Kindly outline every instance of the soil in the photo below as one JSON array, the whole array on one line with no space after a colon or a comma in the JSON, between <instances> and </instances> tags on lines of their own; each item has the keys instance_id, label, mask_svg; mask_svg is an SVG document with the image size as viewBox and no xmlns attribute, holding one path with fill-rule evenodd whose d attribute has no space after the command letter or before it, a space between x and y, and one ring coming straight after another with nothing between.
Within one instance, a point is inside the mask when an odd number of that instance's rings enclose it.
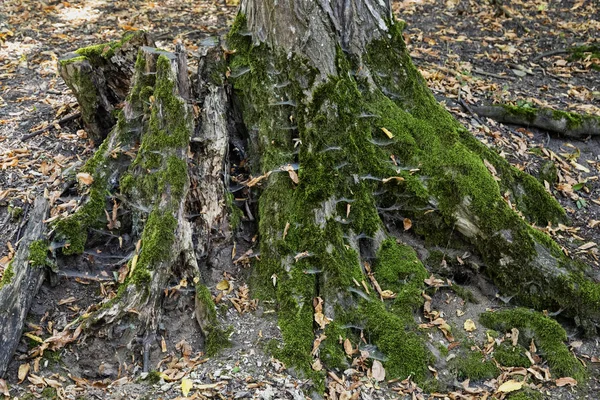
<instances>
[{"instance_id":1,"label":"soil","mask_svg":"<svg viewBox=\"0 0 600 400\"><path fill-rule=\"evenodd\" d=\"M457 0L407 0L393 2L396 15L407 22L405 37L414 60L437 98L483 142L499 150L512 164L535 175L549 159L557 166L558 178L547 186L567 211L571 227L544 227L570 254L593 266L600 277L598 250L600 239L600 143L598 137L577 141L569 140L532 128L507 126L476 116L460 105L504 103L550 106L559 109L600 115L600 72L591 68L592 60L568 61L566 53L535 60L542 53L588 42L592 37L600 37L600 8L594 1L530 2L513 1L505 7L513 17L502 14L488 2ZM172 49L176 40L181 40L190 52L190 60L197 59L195 52L201 39L225 33L237 10L224 1L101 1L43 2L4 0L0 17L0 228L0 276L16 246L33 197L64 190L76 170L94 151L78 119L59 125L56 121L77 111L76 101L57 74L56 60L77 47L120 39L123 30L146 29L155 37L158 47ZM195 397L302 399L311 395L310 384L270 355L268 348L281 339L272 303L259 302L255 311L239 313L229 299L241 298L238 291L246 285L251 267L229 262L205 275L205 284L218 296L217 284L225 279L232 288L218 304L219 317L230 330L231 346L213 357L205 358L203 338L194 319L193 291L183 286L172 290L165 301L164 325L149 362L172 366L172 371L183 370L196 387ZM135 361L118 358L120 351L104 338L84 335L79 341L60 350L58 354L46 354L34 374L61 382L58 397L111 399L174 398L182 395L180 379L162 376L154 384ZM99 236L95 246L82 256L64 259L58 274L48 279L34 300L25 331L48 336L53 329L58 331L105 297L115 286L114 275L133 244L117 247L115 238ZM448 324L478 344L486 341L485 330L481 327L468 334L462 328L466 319L476 320L483 310L511 305L491 284L466 277L461 280L478 300L477 304L465 302L446 287L432 292L432 308L441 312ZM571 321L562 321L574 352L591 367L591 379L578 391L548 382L536 386L546 397L555 399L598 398L600 365L590 360L600 358L600 345L597 338L585 339ZM34 343L24 337L7 375L12 397L41 394L43 385L17 381L18 370ZM397 390L399 382L381 384L362 376L360 399L409 398L409 390ZM444 381L455 382L446 391L460 391L467 398L480 398L478 394L466 394L443 356L435 367ZM245 221L236 239L238 256L253 247L253 222ZM69 191L57 200L51 218L68 209L76 194ZM446 347L445 337L436 329L430 335ZM493 391L495 381L470 383ZM195 360L187 370L176 362ZM25 140L25 136L47 127L45 131ZM87 380L83 385L67 376ZM423 396L416 388L413 396Z\"/></svg>"}]
</instances>

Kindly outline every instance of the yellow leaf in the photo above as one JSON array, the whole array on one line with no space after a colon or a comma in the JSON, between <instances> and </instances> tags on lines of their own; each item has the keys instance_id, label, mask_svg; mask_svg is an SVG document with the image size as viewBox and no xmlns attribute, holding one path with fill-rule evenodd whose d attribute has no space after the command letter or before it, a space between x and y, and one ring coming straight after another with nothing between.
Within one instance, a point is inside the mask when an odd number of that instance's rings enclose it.
<instances>
[{"instance_id":1,"label":"yellow leaf","mask_svg":"<svg viewBox=\"0 0 600 400\"><path fill-rule=\"evenodd\" d=\"M230 286L229 282L227 280L223 280L219 282L216 287L218 289L216 290L224 291L228 290Z\"/></svg>"},{"instance_id":2,"label":"yellow leaf","mask_svg":"<svg viewBox=\"0 0 600 400\"><path fill-rule=\"evenodd\" d=\"M45 341L41 338L30 333L26 333L23 335L37 342L42 343Z\"/></svg>"},{"instance_id":3,"label":"yellow leaf","mask_svg":"<svg viewBox=\"0 0 600 400\"><path fill-rule=\"evenodd\" d=\"M520 381L510 380L501 385L498 389L498 392L508 393L511 392L516 391L521 389L524 383L524 382Z\"/></svg>"},{"instance_id":4,"label":"yellow leaf","mask_svg":"<svg viewBox=\"0 0 600 400\"><path fill-rule=\"evenodd\" d=\"M131 277L133 272L135 269L138 259L138 254L135 254L132 259L131 266L129 273L129 277Z\"/></svg>"},{"instance_id":5,"label":"yellow leaf","mask_svg":"<svg viewBox=\"0 0 600 400\"><path fill-rule=\"evenodd\" d=\"M189 379L185 378L183 378L181 382L181 389L184 396L187 397L189 393L193 386L193 382Z\"/></svg>"},{"instance_id":6,"label":"yellow leaf","mask_svg":"<svg viewBox=\"0 0 600 400\"><path fill-rule=\"evenodd\" d=\"M388 137L388 138L392 139L394 136L389 130L384 127L381 128L381 129Z\"/></svg>"},{"instance_id":7,"label":"yellow leaf","mask_svg":"<svg viewBox=\"0 0 600 400\"><path fill-rule=\"evenodd\" d=\"M464 323L464 327L465 331L470 332L472 332L476 330L477 329L475 324L473 320L469 319L467 319Z\"/></svg>"}]
</instances>

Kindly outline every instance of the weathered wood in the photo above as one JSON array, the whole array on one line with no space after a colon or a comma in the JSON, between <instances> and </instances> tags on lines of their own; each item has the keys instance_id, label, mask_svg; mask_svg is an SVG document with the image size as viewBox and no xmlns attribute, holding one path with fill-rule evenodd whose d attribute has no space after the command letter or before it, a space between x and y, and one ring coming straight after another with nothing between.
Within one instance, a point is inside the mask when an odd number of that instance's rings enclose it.
<instances>
[{"instance_id":1,"label":"weathered wood","mask_svg":"<svg viewBox=\"0 0 600 400\"><path fill-rule=\"evenodd\" d=\"M61 58L59 62L59 73L76 97L80 106L83 122L90 138L99 146L117 120L113 112L127 95L137 56L137 51L140 46L153 46L153 42L149 35L140 31L125 38L119 42L82 48Z\"/></svg>"},{"instance_id":2,"label":"weathered wood","mask_svg":"<svg viewBox=\"0 0 600 400\"><path fill-rule=\"evenodd\" d=\"M583 139L589 136L600 136L600 117L589 115L581 115L573 113L562 112L547 108L525 108L494 106L483 106L471 108L476 114L493 119L499 122L523 126L531 126L552 132L558 133L567 137Z\"/></svg>"},{"instance_id":3,"label":"weathered wood","mask_svg":"<svg viewBox=\"0 0 600 400\"><path fill-rule=\"evenodd\" d=\"M49 208L47 200L41 197L37 197L27 225L15 256L10 265L14 274L8 283L0 288L0 377L4 376L12 356L18 345L29 309L44 279L45 272L43 267L37 266L32 266L30 260L30 245L35 241L42 239L45 228L44 221L47 215Z\"/></svg>"}]
</instances>

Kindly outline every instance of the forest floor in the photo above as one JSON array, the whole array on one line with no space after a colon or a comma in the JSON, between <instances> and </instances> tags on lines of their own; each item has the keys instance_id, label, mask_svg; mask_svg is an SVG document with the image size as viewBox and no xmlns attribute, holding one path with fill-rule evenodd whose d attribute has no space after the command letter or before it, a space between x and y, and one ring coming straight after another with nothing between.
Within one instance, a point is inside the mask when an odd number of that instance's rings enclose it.
<instances>
[{"instance_id":1,"label":"forest floor","mask_svg":"<svg viewBox=\"0 0 600 400\"><path fill-rule=\"evenodd\" d=\"M570 60L566 53L535 59L547 51L585 44L600 36L600 6L593 0L550 2L538 1L511 1L504 14L487 2L459 0L408 0L393 2L396 15L407 22L405 37L413 58L435 96L483 142L496 149L514 165L538 177L551 160L557 169L556 180L546 185L567 211L572 225L542 227L557 240L567 254L580 259L600 270L600 143L598 137L572 141L529 127L506 126L474 115L460 105L509 104L551 107L562 110L600 115L600 70L599 59ZM232 327L232 347L209 359L202 354L202 338L193 321L193 295L182 287L166 300L164 351L157 356L162 374L140 375L139 366L130 360L116 360L102 340L85 336L55 351L34 355L41 344L116 288L113 275L120 265L112 255L89 251L83 262L64 264L56 286L45 283L34 302L23 339L5 381L0 380L0 398L6 390L12 398L177 398L191 385L188 398L304 398L310 385L265 351L271 340L281 340L272 304L252 301L245 283L251 269L240 264L212 272L205 280L215 296L222 292L219 305L222 320ZM192 65L201 39L225 33L237 10L225 2L192 0L144 1L0 1L0 277L13 255L33 198L45 194L52 202L51 220L76 208L77 199L60 197L66 176L82 165L95 149L77 119L59 124L59 120L76 112L78 105L57 72L57 59L76 48L120 39L124 31L144 29L151 33L161 48L172 49L178 39L186 45ZM571 322L561 321L568 334L568 346L591 370L590 380L573 387L572 382L544 376L546 365L534 365L536 373L522 369L500 368L497 375L474 383L460 379L453 367L454 346L439 330L430 329L429 335L449 352L431 369L448 383L439 398L504 398L499 386L525 374L528 386L552 399L599 398L600 344L598 338L586 339ZM483 328L478 326L477 315L486 308L509 305L511 299L500 297L488 282L461 281L480 302L467 303L442 285L432 281L432 309L438 310L452 328L457 341L468 341L483 347L489 345ZM342 399L427 398L429 393L408 381L382 382L370 369L327 375L327 396ZM252 224L246 222L238 237L241 249L252 247ZM466 320L474 320L477 330L464 330Z\"/></svg>"}]
</instances>

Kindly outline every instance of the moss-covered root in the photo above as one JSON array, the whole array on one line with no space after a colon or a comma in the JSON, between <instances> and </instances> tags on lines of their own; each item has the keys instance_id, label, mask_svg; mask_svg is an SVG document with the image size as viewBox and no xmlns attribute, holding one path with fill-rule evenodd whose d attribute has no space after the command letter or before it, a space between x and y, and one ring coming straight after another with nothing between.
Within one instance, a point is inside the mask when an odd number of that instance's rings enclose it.
<instances>
[{"instance_id":1,"label":"moss-covered root","mask_svg":"<svg viewBox=\"0 0 600 400\"><path fill-rule=\"evenodd\" d=\"M148 102L142 106L143 115L136 115L146 121L140 137L141 142L136 157L121 180L121 191L127 205L136 204L131 209L135 216L134 232L141 230L141 246L137 255L129 263L129 276L119 288L118 295L86 321L87 326L102 322L110 328L111 323L130 315L129 310L135 309L138 313L131 323L132 329L128 330L125 342L132 340L134 335L143 332L150 335L156 331L160 319L162 295L170 280L185 278L196 281L198 270L193 251L191 226L184 215L184 205L189 185L186 157L193 124L191 111L179 94L178 80L180 71L178 57L183 57L185 53L175 55L144 47L140 52L137 68L140 73L154 71L153 86L146 85L150 81L138 80L129 97L134 105L137 99L145 95Z\"/></svg>"},{"instance_id":2,"label":"moss-covered root","mask_svg":"<svg viewBox=\"0 0 600 400\"><path fill-rule=\"evenodd\" d=\"M390 22L390 36L370 43L359 60L339 49L336 60L336 74L321 82L320 65L311 65L307 57L255 44L247 33L244 16L240 14L229 35L229 47L236 52L230 59L231 78L241 103L258 162L254 173L264 176L259 206L259 231L261 239L261 259L256 269L255 293L277 299L281 327L285 345L281 353L290 362L311 374L312 346L322 327L315 329L313 299L321 296L325 316L333 320L324 330L327 338L322 344L322 361L342 367L345 359L333 342L341 335L351 335L354 327L367 327L374 345L388 353L387 369L398 375L422 376L427 354L418 350L419 338L407 322L420 301L415 295L423 281L411 281L422 273L415 270L409 273L386 266L386 259L404 260L385 239L387 235L381 215L413 220L412 229L432 244L475 248L484 258L488 273L504 291L518 294L518 299L542 308L555 303L575 314L598 317L600 290L567 260L553 241L530 226L527 221L544 226L565 219L565 212L536 179L512 167L493 150L478 142L435 101L409 58L398 23ZM407 301L375 301L360 282L370 285L366 264L374 266L375 279ZM399 342L414 343L417 350L405 351ZM505 200L505 193L526 219L522 218ZM297 179L286 171L299 164ZM420 360L416 368L401 361L408 359Z\"/></svg>"},{"instance_id":3,"label":"moss-covered root","mask_svg":"<svg viewBox=\"0 0 600 400\"><path fill-rule=\"evenodd\" d=\"M491 118L500 122L524 126L532 126L552 132L558 133L567 137L582 139L592 136L600 136L600 117L591 115L583 115L571 112L560 111L548 108L537 108L518 106L502 105L504 106L490 106L474 107L473 111L479 115Z\"/></svg>"},{"instance_id":4,"label":"moss-covered root","mask_svg":"<svg viewBox=\"0 0 600 400\"><path fill-rule=\"evenodd\" d=\"M195 301L195 311L196 319L199 324L204 335L205 343L205 353L209 356L213 356L220 350L226 347L230 347L231 343L229 339L230 331L220 327L217 317L217 311L210 292L204 285L197 283Z\"/></svg>"},{"instance_id":5,"label":"moss-covered root","mask_svg":"<svg viewBox=\"0 0 600 400\"><path fill-rule=\"evenodd\" d=\"M119 41L81 48L64 56L58 63L59 73L78 100L83 121L90 138L99 145L116 122L115 107L126 98L130 85L138 48L142 46L153 46L153 42L145 32L140 31L133 33L128 33Z\"/></svg>"},{"instance_id":6,"label":"moss-covered root","mask_svg":"<svg viewBox=\"0 0 600 400\"><path fill-rule=\"evenodd\" d=\"M574 47L567 49L570 54L569 61L580 60L591 60L591 68L600 71L600 44L592 44Z\"/></svg>"},{"instance_id":7,"label":"moss-covered root","mask_svg":"<svg viewBox=\"0 0 600 400\"><path fill-rule=\"evenodd\" d=\"M585 368L569 350L565 343L567 339L565 330L553 319L538 312L521 308L492 312L486 312L480 316L481 323L488 328L508 333L512 328L517 328L520 333L519 338L522 345L529 346L530 341L533 340L538 349L540 355L548 362L552 373L560 377L572 377L579 382L583 381L587 374Z\"/></svg>"}]
</instances>

